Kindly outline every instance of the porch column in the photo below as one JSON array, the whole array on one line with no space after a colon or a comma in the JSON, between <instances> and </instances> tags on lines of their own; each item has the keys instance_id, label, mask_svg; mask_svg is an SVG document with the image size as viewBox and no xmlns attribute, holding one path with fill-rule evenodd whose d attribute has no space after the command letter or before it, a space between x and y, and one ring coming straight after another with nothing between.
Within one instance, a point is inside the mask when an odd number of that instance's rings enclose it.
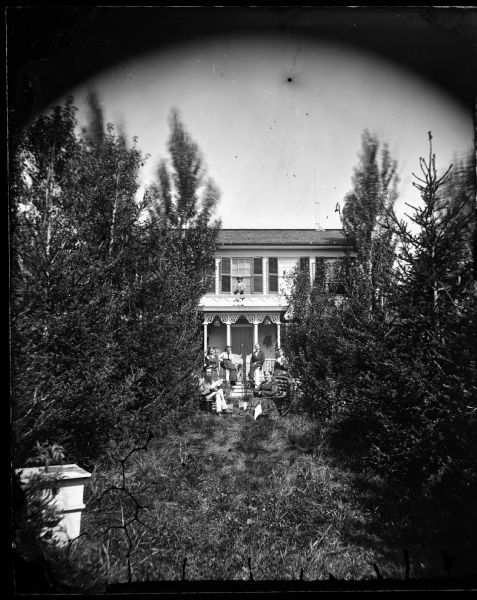
<instances>
[{"instance_id":1,"label":"porch column","mask_svg":"<svg viewBox=\"0 0 477 600\"><path fill-rule=\"evenodd\" d=\"M218 295L220 294L220 258L216 258L215 261L215 294Z\"/></svg>"},{"instance_id":2,"label":"porch column","mask_svg":"<svg viewBox=\"0 0 477 600\"><path fill-rule=\"evenodd\" d=\"M276 324L277 328L277 340L276 338L277 343L277 347L280 348L281 346L281 339L280 334L281 336L281 331L280 314L273 314L275 315L270 315L270 318L273 323Z\"/></svg>"},{"instance_id":3,"label":"porch column","mask_svg":"<svg viewBox=\"0 0 477 600\"><path fill-rule=\"evenodd\" d=\"M249 322L253 324L254 326L254 345L258 343L258 324L263 322L265 315L257 314L250 314L252 315L247 314L245 316Z\"/></svg>"},{"instance_id":4,"label":"porch column","mask_svg":"<svg viewBox=\"0 0 477 600\"><path fill-rule=\"evenodd\" d=\"M262 261L262 273L263 283L262 287L263 291L263 295L268 294L268 258L263 256Z\"/></svg>"},{"instance_id":5,"label":"porch column","mask_svg":"<svg viewBox=\"0 0 477 600\"><path fill-rule=\"evenodd\" d=\"M258 324L263 322L266 315L264 314L247 314L243 316L245 316L248 321L254 325L254 345L258 343ZM258 385L260 381L260 374L263 369L256 369L254 374L255 380L255 384Z\"/></svg>"},{"instance_id":6,"label":"porch column","mask_svg":"<svg viewBox=\"0 0 477 600\"><path fill-rule=\"evenodd\" d=\"M208 352L207 351L207 342L208 324L212 323L213 319L214 319L214 315L210 315L206 314L208 315L204 315L204 320L203 324L204 328L204 353Z\"/></svg>"},{"instance_id":7,"label":"porch column","mask_svg":"<svg viewBox=\"0 0 477 600\"><path fill-rule=\"evenodd\" d=\"M232 314L223 314L225 315L220 315L220 318L223 323L226 324L226 343L227 347L232 345L231 334L231 324L235 323L238 319L240 315Z\"/></svg>"}]
</instances>

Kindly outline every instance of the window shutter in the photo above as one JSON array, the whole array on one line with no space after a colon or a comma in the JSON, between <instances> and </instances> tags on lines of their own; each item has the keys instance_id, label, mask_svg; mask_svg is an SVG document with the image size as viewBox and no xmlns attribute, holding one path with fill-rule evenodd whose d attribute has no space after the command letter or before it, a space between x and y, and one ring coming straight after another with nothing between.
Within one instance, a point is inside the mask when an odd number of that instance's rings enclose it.
<instances>
[{"instance_id":1,"label":"window shutter","mask_svg":"<svg viewBox=\"0 0 477 600\"><path fill-rule=\"evenodd\" d=\"M278 293L278 259L275 257L269 257L268 262L268 281L269 285L268 288L270 293Z\"/></svg>"},{"instance_id":2,"label":"window shutter","mask_svg":"<svg viewBox=\"0 0 477 600\"><path fill-rule=\"evenodd\" d=\"M263 274L262 267L263 265L261 257L255 257L253 260L253 293L263 293L263 285L262 272Z\"/></svg>"},{"instance_id":3,"label":"window shutter","mask_svg":"<svg viewBox=\"0 0 477 600\"><path fill-rule=\"evenodd\" d=\"M221 290L224 294L231 291L230 280L230 268L231 262L229 257L222 257L220 262L221 280Z\"/></svg>"},{"instance_id":4,"label":"window shutter","mask_svg":"<svg viewBox=\"0 0 477 600\"><path fill-rule=\"evenodd\" d=\"M325 266L325 261L323 257L315 257L315 283L320 286L324 287L326 279Z\"/></svg>"},{"instance_id":5,"label":"window shutter","mask_svg":"<svg viewBox=\"0 0 477 600\"><path fill-rule=\"evenodd\" d=\"M299 262L299 267L300 271L305 271L309 273L309 267L310 261L309 257L300 257Z\"/></svg>"}]
</instances>

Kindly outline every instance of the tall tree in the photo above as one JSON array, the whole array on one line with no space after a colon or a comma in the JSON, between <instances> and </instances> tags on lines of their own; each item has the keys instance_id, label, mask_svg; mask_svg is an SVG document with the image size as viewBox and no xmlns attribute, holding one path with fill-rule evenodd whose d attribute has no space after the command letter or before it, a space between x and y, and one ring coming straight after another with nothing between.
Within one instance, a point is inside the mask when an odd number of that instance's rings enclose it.
<instances>
[{"instance_id":1,"label":"tall tree","mask_svg":"<svg viewBox=\"0 0 477 600\"><path fill-rule=\"evenodd\" d=\"M209 219L217 197L210 182L200 189L201 204L195 213L189 202L186 209L177 208L176 192L172 197L173 209L184 216L175 220L171 212L160 205L159 213L170 216L146 220L148 201L138 201L138 172L144 160L133 138L132 145L104 120L100 101L93 93L90 97L90 122L79 134L72 100L36 120L25 132L15 153L15 171L12 178L12 321L14 416L16 463L25 459L37 441L64 444L69 459L88 464L113 440L157 425L165 416L174 417L193 406L196 391L195 370L200 361L199 299L208 287L207 274L213 260L218 223ZM195 165L201 164L197 147L185 136L197 158Z\"/></svg>"},{"instance_id":2,"label":"tall tree","mask_svg":"<svg viewBox=\"0 0 477 600\"><path fill-rule=\"evenodd\" d=\"M213 180L207 176L203 156L197 144L186 130L177 110L173 109L169 117L170 135L168 142L169 160L161 159L158 167L156 182L148 188L147 194L152 218L162 227L169 227L176 231L176 242L182 250L184 258L191 272L203 272L204 264L207 263L209 272L213 269L212 262L217 234L221 222L213 216L220 197L219 192Z\"/></svg>"},{"instance_id":3,"label":"tall tree","mask_svg":"<svg viewBox=\"0 0 477 600\"><path fill-rule=\"evenodd\" d=\"M391 156L388 146L383 145L380 153L380 143L377 137L365 130L362 136L362 145L358 164L355 168L352 178L353 190L346 195L342 216L343 229L350 240L354 243L357 256L356 267L360 269L368 282L367 296L368 308L375 309L383 300L389 284L389 277L394 259L395 240L387 225L389 211L393 206L397 197L397 163Z\"/></svg>"},{"instance_id":4,"label":"tall tree","mask_svg":"<svg viewBox=\"0 0 477 600\"><path fill-rule=\"evenodd\" d=\"M138 216L138 208L135 202L138 169L142 163L140 152L134 148L128 149L111 127L103 132L98 102L92 124L96 134L79 136L72 99L63 107L56 107L51 114L42 116L27 129L16 152L13 197L14 202L12 335L14 351L15 430L22 442L16 447L25 453L37 441L52 440L67 443L69 453L86 454L101 446L99 442L111 428L116 414L107 407L108 398L121 379L116 370L119 350L114 328L121 320L121 302L124 295L124 266L130 256L130 242Z\"/></svg>"}]
</instances>

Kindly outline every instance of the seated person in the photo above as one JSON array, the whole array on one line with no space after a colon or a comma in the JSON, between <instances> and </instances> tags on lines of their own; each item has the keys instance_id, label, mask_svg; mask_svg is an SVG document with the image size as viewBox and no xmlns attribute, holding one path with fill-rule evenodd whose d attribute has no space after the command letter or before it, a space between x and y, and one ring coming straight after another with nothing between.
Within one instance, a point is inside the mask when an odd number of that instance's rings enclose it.
<instances>
[{"instance_id":1,"label":"seated person","mask_svg":"<svg viewBox=\"0 0 477 600\"><path fill-rule=\"evenodd\" d=\"M248 376L251 382L255 384L255 372L257 368L261 369L265 360L265 356L263 352L260 348L260 344L256 344L253 352L251 357L251 361L250 368Z\"/></svg>"},{"instance_id":2,"label":"seated person","mask_svg":"<svg viewBox=\"0 0 477 600\"><path fill-rule=\"evenodd\" d=\"M216 405L216 413L220 414L223 412L231 412L227 407L224 394L222 387L223 380L219 379L211 382L209 378L205 377L199 381L199 388L202 395L207 401L215 401Z\"/></svg>"},{"instance_id":3,"label":"seated person","mask_svg":"<svg viewBox=\"0 0 477 600\"><path fill-rule=\"evenodd\" d=\"M207 352L204 358L204 365L203 365L205 373L207 374L210 372L212 379L212 381L216 381L218 378L219 361L214 349L212 347L208 347Z\"/></svg>"},{"instance_id":4,"label":"seated person","mask_svg":"<svg viewBox=\"0 0 477 600\"><path fill-rule=\"evenodd\" d=\"M278 392L278 386L276 382L272 377L271 373L267 371L264 375L265 379L258 387L253 393L254 396L259 397L268 397L275 396Z\"/></svg>"},{"instance_id":5,"label":"seated person","mask_svg":"<svg viewBox=\"0 0 477 600\"><path fill-rule=\"evenodd\" d=\"M274 375L283 374L287 374L289 365L287 358L285 357L283 349L279 347L276 360L274 364Z\"/></svg>"},{"instance_id":6,"label":"seated person","mask_svg":"<svg viewBox=\"0 0 477 600\"><path fill-rule=\"evenodd\" d=\"M226 346L224 351L219 356L220 364L225 371L226 375L226 380L233 384L237 383L237 370L235 365L231 359L231 346Z\"/></svg>"},{"instance_id":7,"label":"seated person","mask_svg":"<svg viewBox=\"0 0 477 600\"><path fill-rule=\"evenodd\" d=\"M234 294L238 294L241 295L245 294L246 290L246 286L244 282L242 277L237 277L237 282L234 290Z\"/></svg>"},{"instance_id":8,"label":"seated person","mask_svg":"<svg viewBox=\"0 0 477 600\"><path fill-rule=\"evenodd\" d=\"M254 409L254 418L257 419L259 415L267 416L273 419L279 418L279 414L276 406L272 399L272 397L277 395L278 391L278 387L270 372L265 372L265 379L254 392L254 396L249 403L244 404L244 409L248 409L248 404Z\"/></svg>"}]
</instances>

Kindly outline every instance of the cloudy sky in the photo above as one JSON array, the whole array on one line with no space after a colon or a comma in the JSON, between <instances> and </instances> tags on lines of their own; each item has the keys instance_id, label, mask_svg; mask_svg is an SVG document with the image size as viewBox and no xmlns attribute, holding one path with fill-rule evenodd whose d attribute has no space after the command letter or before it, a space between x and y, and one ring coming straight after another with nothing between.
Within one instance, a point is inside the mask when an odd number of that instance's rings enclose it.
<instances>
[{"instance_id":1,"label":"cloudy sky","mask_svg":"<svg viewBox=\"0 0 477 600\"><path fill-rule=\"evenodd\" d=\"M129 136L138 136L139 147L150 156L140 178L144 186L153 179L159 158L167 155L168 115L172 106L180 110L184 123L202 151L209 171L222 193L218 211L224 227L280 228L341 227L336 209L351 188L351 176L358 159L361 134L366 128L388 143L399 164L400 187L399 214L403 213L404 202L416 203L418 199L412 185L411 171L417 171L419 156L427 154L427 131L432 130L438 166L446 167L454 158L472 149L474 142L472 112L455 90L459 82L449 69L449 85L422 68L423 54L419 39L430 34L433 41L445 40L448 55L456 52L460 32L475 15L470 12L443 36L437 19L430 27L419 15L408 13L405 29L394 13L381 12L379 17L342 11L329 14L296 10L283 28L283 12L241 13L243 27L231 27L235 13L222 12L215 25L201 10L182 10L182 27L177 24L178 13L152 10L143 14L160 24L158 33L170 27L181 34L156 46L150 43L139 51L118 53L117 58L98 65L97 71L88 70L79 81L50 94L49 103L60 101L69 93L73 93L81 122L85 120L84 100L88 91L94 89L102 100L107 120L121 125ZM92 20L99 36L108 41L107 12ZM109 26L118 28L130 13L118 9L109 15ZM210 24L204 35L187 35L195 20ZM370 47L365 37L374 34L382 42ZM429 61L440 59L428 47ZM394 35L391 53L385 39ZM342 35L345 22L349 36ZM131 21L132 30L141 23ZM326 16L328 28L322 27Z\"/></svg>"}]
</instances>

